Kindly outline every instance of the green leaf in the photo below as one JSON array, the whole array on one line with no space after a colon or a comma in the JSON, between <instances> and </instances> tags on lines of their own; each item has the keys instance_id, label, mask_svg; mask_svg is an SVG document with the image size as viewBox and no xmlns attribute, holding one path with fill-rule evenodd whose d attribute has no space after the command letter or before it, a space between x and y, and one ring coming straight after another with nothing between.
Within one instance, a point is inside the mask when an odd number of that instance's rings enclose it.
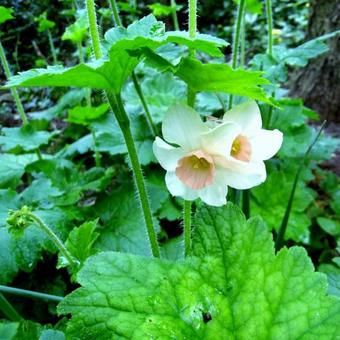
<instances>
[{"instance_id":1,"label":"green leaf","mask_svg":"<svg viewBox=\"0 0 340 340\"><path fill-rule=\"evenodd\" d=\"M19 148L19 150L30 151L38 149L41 146L47 144L51 138L57 134L57 132L40 131L36 131L29 125L27 125L22 127L4 128L3 127L1 131L3 135L0 136L0 146L1 144L4 151L8 151Z\"/></svg>"},{"instance_id":2,"label":"green leaf","mask_svg":"<svg viewBox=\"0 0 340 340\"><path fill-rule=\"evenodd\" d=\"M155 17L168 16L174 12L174 8L171 6L167 6L159 3L155 3L147 6L152 10L153 15L157 16Z\"/></svg>"},{"instance_id":3,"label":"green leaf","mask_svg":"<svg viewBox=\"0 0 340 340\"><path fill-rule=\"evenodd\" d=\"M332 295L336 295L336 296L340 297L340 267L338 266L333 265L329 264L323 264L317 269L321 272L325 273L327 276L329 285L328 288L328 293Z\"/></svg>"},{"instance_id":4,"label":"green leaf","mask_svg":"<svg viewBox=\"0 0 340 340\"><path fill-rule=\"evenodd\" d=\"M1 322L0 325L0 339L5 340L13 340L19 326L19 323L15 322Z\"/></svg>"},{"instance_id":5,"label":"green leaf","mask_svg":"<svg viewBox=\"0 0 340 340\"><path fill-rule=\"evenodd\" d=\"M67 27L61 38L63 40L69 40L73 42L74 43L80 43L85 39L87 35L88 25L87 14L86 10L78 10L77 14L77 18L75 22Z\"/></svg>"},{"instance_id":6,"label":"green leaf","mask_svg":"<svg viewBox=\"0 0 340 340\"><path fill-rule=\"evenodd\" d=\"M258 0L247 0L245 6L246 11L255 14L261 14L262 12L262 3ZM240 0L234 0L238 5L240 2Z\"/></svg>"},{"instance_id":7,"label":"green leaf","mask_svg":"<svg viewBox=\"0 0 340 340\"><path fill-rule=\"evenodd\" d=\"M0 6L0 24L1 24L9 20L14 19L13 15L12 17L13 9L11 8L7 8L3 6Z\"/></svg>"},{"instance_id":8,"label":"green leaf","mask_svg":"<svg viewBox=\"0 0 340 340\"><path fill-rule=\"evenodd\" d=\"M98 199L93 208L96 216L99 216L104 227L100 231L100 235L96 243L95 247L101 250L113 250L149 256L151 255L150 249L139 205L135 198L134 188L131 186L123 186L107 196L105 195Z\"/></svg>"},{"instance_id":9,"label":"green leaf","mask_svg":"<svg viewBox=\"0 0 340 340\"><path fill-rule=\"evenodd\" d=\"M340 236L340 222L336 221L329 218L323 217L318 217L317 220L318 223L323 230L327 233L333 236Z\"/></svg>"},{"instance_id":10,"label":"green leaf","mask_svg":"<svg viewBox=\"0 0 340 340\"><path fill-rule=\"evenodd\" d=\"M81 287L66 297L59 306L59 313L74 315L68 325L67 334L70 338L79 339L89 336L104 339L126 338L134 339L218 339L222 337L228 339L281 339L283 334L289 334L290 339L310 339L316 337L323 339L330 339L336 336L340 319L340 303L338 299L326 295L327 284L325 276L314 272L313 266L304 249L297 247L282 250L275 256L271 236L260 219L252 219L246 222L241 212L231 205L221 208L201 208L195 221L195 232L193 242L193 255L184 261L176 262L112 252L101 253L89 259L78 276Z\"/></svg>"},{"instance_id":11,"label":"green leaf","mask_svg":"<svg viewBox=\"0 0 340 340\"><path fill-rule=\"evenodd\" d=\"M17 322L4 322L0 323L0 339L3 340L66 340L64 333L62 331L51 329L48 325L43 326L37 323L25 320L19 323Z\"/></svg>"},{"instance_id":12,"label":"green leaf","mask_svg":"<svg viewBox=\"0 0 340 340\"><path fill-rule=\"evenodd\" d=\"M63 332L57 330L49 329L47 330L42 331L41 336L40 334L39 340L66 340L66 338Z\"/></svg>"},{"instance_id":13,"label":"green leaf","mask_svg":"<svg viewBox=\"0 0 340 340\"><path fill-rule=\"evenodd\" d=\"M69 122L83 125L87 125L92 121L97 119L106 113L109 109L109 104L105 103L104 103L97 107L87 106L77 106L73 108L68 111L68 119L67 119Z\"/></svg>"},{"instance_id":14,"label":"green leaf","mask_svg":"<svg viewBox=\"0 0 340 340\"><path fill-rule=\"evenodd\" d=\"M34 154L15 155L11 154L2 154L0 157L0 188L10 188L8 187L15 188L19 184L22 176L25 172L26 166L32 163L37 160L37 156Z\"/></svg>"},{"instance_id":15,"label":"green leaf","mask_svg":"<svg viewBox=\"0 0 340 340\"><path fill-rule=\"evenodd\" d=\"M106 115L91 124L96 134L97 150L101 152L107 152L112 155L125 154L127 151L122 134L115 119L114 119L113 115ZM152 162L156 162L156 160L152 150L152 146L154 137L152 135L144 115L130 114L131 128L140 162L143 165L147 165Z\"/></svg>"},{"instance_id":16,"label":"green leaf","mask_svg":"<svg viewBox=\"0 0 340 340\"><path fill-rule=\"evenodd\" d=\"M37 262L42 258L42 254L44 250L55 254L56 249L52 243L44 233L39 228L34 225L29 226L24 232L22 237L18 238L10 234L5 226L7 217L8 209L20 209L20 203L18 197L14 196L14 192L8 192L0 190L0 203L6 203L0 205L0 284L5 284L11 281L16 273L20 270L27 272L31 272L34 268ZM68 231L69 217L62 211L56 209L54 210L35 210L34 213L47 223L51 228L61 239L65 239Z\"/></svg>"},{"instance_id":17,"label":"green leaf","mask_svg":"<svg viewBox=\"0 0 340 340\"><path fill-rule=\"evenodd\" d=\"M164 24L159 22L151 15L150 15L130 25L127 29L119 27L109 30L105 35L108 56L94 62L79 65L69 68L64 68L61 66L51 66L46 69L35 69L20 73L16 76L10 78L5 88L20 86L64 86L87 87L102 89L110 89L115 93L119 93L123 85L142 58L141 53L137 54L132 52L141 48L146 48L155 49L165 44L172 42L199 49L214 56L223 56L218 48L227 45L223 40L205 35L198 35L194 39L190 38L187 32L164 32Z\"/></svg>"},{"instance_id":18,"label":"green leaf","mask_svg":"<svg viewBox=\"0 0 340 340\"><path fill-rule=\"evenodd\" d=\"M52 29L54 26L55 28L55 22L52 21L47 19L47 15L46 12L44 12L35 20L38 21L38 32L43 32L47 30Z\"/></svg>"},{"instance_id":19,"label":"green leaf","mask_svg":"<svg viewBox=\"0 0 340 340\"><path fill-rule=\"evenodd\" d=\"M253 198L251 201L251 212L253 216L258 215L262 216L264 220L267 224L270 230L278 230L285 212L293 183L293 180L288 180L284 173L279 171L275 171L269 175L265 183L257 187L252 189L251 193ZM309 239L309 232L308 228L311 224L311 220L306 211L306 210L313 201L315 196L312 190L306 187L302 181L300 181L296 190L285 236L286 239L292 239L298 242L303 242L308 243Z\"/></svg>"},{"instance_id":20,"label":"green leaf","mask_svg":"<svg viewBox=\"0 0 340 340\"><path fill-rule=\"evenodd\" d=\"M165 113L172 104L181 100L185 100L186 96L186 87L184 83L176 79L169 73L160 73L150 77L145 77L140 84L154 123L159 123L163 121ZM143 112L144 110L141 105L140 100L132 83L131 83L124 89L123 96L126 102L126 109L130 112Z\"/></svg>"},{"instance_id":21,"label":"green leaf","mask_svg":"<svg viewBox=\"0 0 340 340\"><path fill-rule=\"evenodd\" d=\"M96 231L98 219L94 221L89 221L84 223L78 227L74 228L70 233L65 243L65 245L69 252L75 259L79 261L80 265L82 266L86 259L91 255L95 253L93 246L99 235ZM65 267L69 264L68 260L64 258L60 253L59 255L58 264L58 268Z\"/></svg>"},{"instance_id":22,"label":"green leaf","mask_svg":"<svg viewBox=\"0 0 340 340\"><path fill-rule=\"evenodd\" d=\"M72 107L77 105L85 98L85 94L86 90L84 89L74 89L69 91L61 97L55 105L43 111L29 113L32 118L37 120L42 119L50 121L52 119L57 116L60 117L64 112L67 108Z\"/></svg>"},{"instance_id":23,"label":"green leaf","mask_svg":"<svg viewBox=\"0 0 340 340\"><path fill-rule=\"evenodd\" d=\"M260 85L270 83L265 79L263 78L261 72L250 71L239 69L233 70L228 64L203 64L197 60L189 59L182 59L175 74L183 80L195 91L205 91L224 92L236 95L248 97L266 102L270 102L265 93L259 86Z\"/></svg>"}]
</instances>

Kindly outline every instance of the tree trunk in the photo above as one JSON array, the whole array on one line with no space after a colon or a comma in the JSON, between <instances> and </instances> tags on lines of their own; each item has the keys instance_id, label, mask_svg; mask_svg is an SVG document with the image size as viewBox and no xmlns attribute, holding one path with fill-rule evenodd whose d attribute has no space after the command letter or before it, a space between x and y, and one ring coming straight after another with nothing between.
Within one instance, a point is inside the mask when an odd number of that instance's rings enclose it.
<instances>
[{"instance_id":1,"label":"tree trunk","mask_svg":"<svg viewBox=\"0 0 340 340\"><path fill-rule=\"evenodd\" d=\"M295 97L300 97L304 99L306 105L319 113L322 118L332 122L340 122L340 35L326 41L330 49L327 53L312 61L303 69L296 72L293 76L291 82L291 95ZM306 40L310 40L324 34L332 32L340 28L340 0L310 0L310 15Z\"/></svg>"}]
</instances>

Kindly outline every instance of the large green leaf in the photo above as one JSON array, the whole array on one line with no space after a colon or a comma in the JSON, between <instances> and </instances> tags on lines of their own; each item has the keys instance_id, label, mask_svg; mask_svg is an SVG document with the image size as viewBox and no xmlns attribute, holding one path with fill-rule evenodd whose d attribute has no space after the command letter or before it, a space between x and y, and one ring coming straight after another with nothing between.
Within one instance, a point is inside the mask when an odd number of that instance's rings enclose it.
<instances>
[{"instance_id":1,"label":"large green leaf","mask_svg":"<svg viewBox=\"0 0 340 340\"><path fill-rule=\"evenodd\" d=\"M315 273L311 262L303 248L295 247L281 250L275 257L271 236L259 218L246 222L241 212L231 205L221 208L201 208L195 221L195 232L193 242L193 255L184 261L174 262L112 252L103 253L89 259L78 276L81 287L66 297L59 307L59 312L63 314L71 313L73 317L68 326L68 336L73 339L115 339L119 338L142 339L281 339L289 335L289 339L332 339L336 337L340 320L340 302L336 297L326 296L327 283L325 275Z\"/></svg>"},{"instance_id":2,"label":"large green leaf","mask_svg":"<svg viewBox=\"0 0 340 340\"><path fill-rule=\"evenodd\" d=\"M218 48L227 44L223 40L208 36L202 35L198 35L193 39L185 32L171 32L165 33L163 23L159 22L151 15L150 15L130 25L127 29L119 27L109 30L105 35L106 41L104 44L107 49L107 56L100 60L86 64L82 64L69 68L65 68L61 66L53 66L46 69L35 69L20 73L17 76L11 77L5 88L20 86L64 86L87 87L102 89L109 89L116 93L120 92L123 85L133 70L142 59L142 55L132 52L141 48L146 48L155 49L165 44L173 42L195 48L214 55L222 55Z\"/></svg>"},{"instance_id":3,"label":"large green leaf","mask_svg":"<svg viewBox=\"0 0 340 340\"><path fill-rule=\"evenodd\" d=\"M205 91L224 92L237 95L244 96L263 101L268 102L265 92L258 86L260 85L270 83L265 79L263 78L261 72L256 72L239 69L233 70L228 64L204 64L196 60L190 59L183 59L179 65L175 74L187 83L194 91Z\"/></svg>"},{"instance_id":4,"label":"large green leaf","mask_svg":"<svg viewBox=\"0 0 340 340\"><path fill-rule=\"evenodd\" d=\"M190 58L182 58L180 62L175 66L165 59L147 48L143 48L140 52L146 56L146 64L163 72L170 71L188 84L194 91L198 92L202 91L223 92L248 97L270 103L270 99L267 98L266 94L260 85L270 84L268 80L262 77L263 72L245 70L241 69L232 69L230 65L214 63L204 64L197 60Z\"/></svg>"}]
</instances>

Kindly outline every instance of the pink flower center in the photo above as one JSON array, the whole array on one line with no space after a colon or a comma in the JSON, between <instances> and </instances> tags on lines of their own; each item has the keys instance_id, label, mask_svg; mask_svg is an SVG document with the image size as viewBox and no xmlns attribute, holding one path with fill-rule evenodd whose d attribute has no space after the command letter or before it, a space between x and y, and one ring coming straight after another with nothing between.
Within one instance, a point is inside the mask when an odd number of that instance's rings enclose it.
<instances>
[{"instance_id":1,"label":"pink flower center","mask_svg":"<svg viewBox=\"0 0 340 340\"><path fill-rule=\"evenodd\" d=\"M251 158L251 146L248 140L245 136L239 135L238 135L233 142L231 150L231 155L235 158L242 161L247 162L249 162Z\"/></svg>"},{"instance_id":2,"label":"pink flower center","mask_svg":"<svg viewBox=\"0 0 340 340\"><path fill-rule=\"evenodd\" d=\"M179 179L187 186L192 189L201 189L211 184L212 184L214 176L215 170L215 166L212 157L208 155L201 150L197 150L182 158L178 162L176 170L176 174Z\"/></svg>"}]
</instances>

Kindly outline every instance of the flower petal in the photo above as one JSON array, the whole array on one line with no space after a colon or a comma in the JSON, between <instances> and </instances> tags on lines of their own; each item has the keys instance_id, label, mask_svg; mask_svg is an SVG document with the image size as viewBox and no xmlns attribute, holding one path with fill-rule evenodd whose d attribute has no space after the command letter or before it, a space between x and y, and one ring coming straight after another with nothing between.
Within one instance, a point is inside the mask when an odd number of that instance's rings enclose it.
<instances>
[{"instance_id":1,"label":"flower petal","mask_svg":"<svg viewBox=\"0 0 340 340\"><path fill-rule=\"evenodd\" d=\"M230 155L232 145L235 138L239 135L241 131L241 127L237 124L231 123L230 122L221 124L208 132L202 135L201 139L202 147L205 151L211 155L217 155L226 157L226 156Z\"/></svg>"},{"instance_id":2,"label":"flower petal","mask_svg":"<svg viewBox=\"0 0 340 340\"><path fill-rule=\"evenodd\" d=\"M221 170L217 171L216 171L215 175L214 184L210 185L203 189L199 190L199 196L202 200L204 202L209 205L214 206L221 206L226 204L226 198L228 190L228 186L225 182L223 174L221 174Z\"/></svg>"},{"instance_id":3,"label":"flower petal","mask_svg":"<svg viewBox=\"0 0 340 340\"><path fill-rule=\"evenodd\" d=\"M277 153L280 148L282 144L283 138L283 133L276 129L272 131L270 130L260 129L249 138L249 141L251 145L252 154L251 155L251 160L258 161L266 160L272 157Z\"/></svg>"},{"instance_id":4,"label":"flower petal","mask_svg":"<svg viewBox=\"0 0 340 340\"><path fill-rule=\"evenodd\" d=\"M209 128L202 121L198 113L188 106L179 103L170 107L168 111L165 116L162 126L162 131L164 139L168 142L176 144L184 147L193 150L199 147L200 135L205 132L209 131Z\"/></svg>"},{"instance_id":5,"label":"flower petal","mask_svg":"<svg viewBox=\"0 0 340 340\"><path fill-rule=\"evenodd\" d=\"M176 175L174 171L168 171L166 174L165 179L167 187L170 193L174 196L179 196L186 200L194 200L199 197L198 195L198 191L190 188L184 185Z\"/></svg>"},{"instance_id":6,"label":"flower petal","mask_svg":"<svg viewBox=\"0 0 340 340\"><path fill-rule=\"evenodd\" d=\"M221 169L224 178L224 182L229 186L236 189L244 190L258 185L264 182L266 178L266 170L264 162L243 162L233 158L229 158L225 160L219 160L219 169Z\"/></svg>"},{"instance_id":7,"label":"flower petal","mask_svg":"<svg viewBox=\"0 0 340 340\"><path fill-rule=\"evenodd\" d=\"M174 171L176 169L178 162L178 160L182 158L186 153L184 149L179 147L180 148L176 148L168 144L158 137L157 136L153 144L153 152L161 166L166 170L170 171Z\"/></svg>"},{"instance_id":8,"label":"flower petal","mask_svg":"<svg viewBox=\"0 0 340 340\"><path fill-rule=\"evenodd\" d=\"M262 120L260 111L256 101L249 101L235 106L224 114L223 119L224 122L233 122L239 124L242 128L242 134L247 134L262 128Z\"/></svg>"}]
</instances>

